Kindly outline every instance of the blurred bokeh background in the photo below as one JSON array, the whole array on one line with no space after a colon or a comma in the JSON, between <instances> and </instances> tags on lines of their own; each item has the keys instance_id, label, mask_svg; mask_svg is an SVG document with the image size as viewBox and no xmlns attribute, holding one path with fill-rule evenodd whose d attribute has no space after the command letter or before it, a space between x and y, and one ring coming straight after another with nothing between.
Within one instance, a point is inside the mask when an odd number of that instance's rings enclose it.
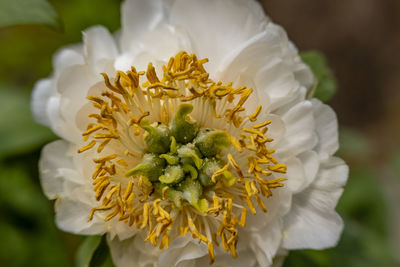
<instances>
[{"instance_id":1,"label":"blurred bokeh background","mask_svg":"<svg viewBox=\"0 0 400 267\"><path fill-rule=\"evenodd\" d=\"M339 117L341 147L338 154L348 162L351 172L344 194L337 208L345 221L345 231L337 248L321 251L297 251L291 252L284 266L400 266L400 62L400 0L352 0L340 1L318 0L261 0L262 4L271 18L285 28L289 36L301 51L317 50L322 52L335 77L338 89L331 100L330 91L320 97L327 98ZM0 266L73 266L75 262L75 253L83 237L76 236L59 231L54 224L52 203L46 199L40 189L37 167L41 146L57 138L47 129L36 124L31 117L29 104L31 90L36 80L48 76L52 71L51 61L53 53L61 46L81 41L81 31L92 25L101 24L113 32L119 29L119 8L121 0L18 0L12 1L0 0ZM15 5L15 14L4 14L5 6ZM32 12L21 15L21 3ZM312 61L313 54L304 54L305 58ZM324 60L318 64L325 64Z\"/></svg>"}]
</instances>

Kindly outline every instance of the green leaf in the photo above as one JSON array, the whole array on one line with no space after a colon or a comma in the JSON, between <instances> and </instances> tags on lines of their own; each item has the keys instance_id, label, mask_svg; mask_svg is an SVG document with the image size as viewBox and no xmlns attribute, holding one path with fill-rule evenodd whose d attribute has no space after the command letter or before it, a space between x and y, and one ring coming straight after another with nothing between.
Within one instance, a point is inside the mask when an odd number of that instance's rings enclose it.
<instances>
[{"instance_id":1,"label":"green leaf","mask_svg":"<svg viewBox=\"0 0 400 267\"><path fill-rule=\"evenodd\" d=\"M56 12L50 3L46 0L0 0L0 27L15 25L28 24L43 24L59 28L61 25Z\"/></svg>"},{"instance_id":2,"label":"green leaf","mask_svg":"<svg viewBox=\"0 0 400 267\"><path fill-rule=\"evenodd\" d=\"M5 88L0 85L0 125L2 126L0 129L0 159L6 156L21 154L35 150L48 141L55 139L54 134L47 128L37 124L33 119L31 114L30 107L29 95L24 93L16 88Z\"/></svg>"},{"instance_id":3,"label":"green leaf","mask_svg":"<svg viewBox=\"0 0 400 267\"><path fill-rule=\"evenodd\" d=\"M301 58L305 63L309 65L314 74L316 78L316 84L310 89L308 93L308 97L310 98L314 97L319 99L324 102L328 102L334 95L336 91L337 85L336 80L329 67L325 56L321 52L315 51L306 51L300 53Z\"/></svg>"},{"instance_id":4,"label":"green leaf","mask_svg":"<svg viewBox=\"0 0 400 267\"><path fill-rule=\"evenodd\" d=\"M35 266L48 267L52 266L63 267L69 266L68 261L68 256L61 242L59 234L54 225L54 219L48 202L40 191L39 185L33 182L23 164L8 163L7 165L0 165L0 212L1 216L0 225L0 234L1 238L0 249L0 258L1 266Z\"/></svg>"},{"instance_id":5,"label":"green leaf","mask_svg":"<svg viewBox=\"0 0 400 267\"><path fill-rule=\"evenodd\" d=\"M106 236L104 235L102 236L89 236L85 238L78 250L76 258L76 267L109 267L114 266L111 259L108 246L106 240Z\"/></svg>"},{"instance_id":6,"label":"green leaf","mask_svg":"<svg viewBox=\"0 0 400 267\"><path fill-rule=\"evenodd\" d=\"M99 246L101 242L102 238L101 236L89 236L84 239L84 240L78 249L76 257L76 266L79 267L85 267L89 266L91 260L96 250Z\"/></svg>"}]
</instances>

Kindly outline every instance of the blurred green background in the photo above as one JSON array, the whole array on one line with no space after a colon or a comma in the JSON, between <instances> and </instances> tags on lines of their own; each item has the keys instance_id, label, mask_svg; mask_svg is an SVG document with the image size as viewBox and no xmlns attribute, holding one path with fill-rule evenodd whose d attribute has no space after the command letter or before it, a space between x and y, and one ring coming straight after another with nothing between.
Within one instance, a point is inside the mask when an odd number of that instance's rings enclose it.
<instances>
[{"instance_id":1,"label":"blurred green background","mask_svg":"<svg viewBox=\"0 0 400 267\"><path fill-rule=\"evenodd\" d=\"M400 48L400 0L351 0L345 1L311 0L266 0L261 2L272 19L284 27L301 51L318 50L325 54L326 60L313 53L303 53L304 59L316 66L324 86L319 88L317 96L329 102L337 112L341 126L341 148L338 154L347 161L351 169L349 181L337 209L345 221L345 230L339 245L335 248L323 251L292 251L283 266L400 266L400 211L397 203L400 203L400 86L400 62L396 48ZM52 203L45 198L40 188L37 166L41 147L56 138L49 130L36 124L31 117L29 104L31 89L39 78L47 77L52 71L51 61L53 53L63 45L81 42L81 31L92 25L101 24L113 32L120 28L119 7L121 1L113 0L18 0L12 1L0 0L0 217L0 266L74 266L75 254L83 238L59 231L54 224ZM327 60L337 80L331 80L331 73L323 68ZM339 89L331 100L335 83Z\"/></svg>"}]
</instances>

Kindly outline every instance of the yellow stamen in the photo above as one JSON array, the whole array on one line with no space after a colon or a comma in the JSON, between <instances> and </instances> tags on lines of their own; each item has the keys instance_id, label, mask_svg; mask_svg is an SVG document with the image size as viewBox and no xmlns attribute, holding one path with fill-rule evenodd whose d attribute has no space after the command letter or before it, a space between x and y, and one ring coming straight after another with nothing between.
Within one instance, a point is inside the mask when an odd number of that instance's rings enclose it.
<instances>
[{"instance_id":1,"label":"yellow stamen","mask_svg":"<svg viewBox=\"0 0 400 267\"><path fill-rule=\"evenodd\" d=\"M79 151L76 152L81 153L85 151L88 150L93 147L95 146L96 142L97 141L92 140L90 143L84 146L77 150Z\"/></svg>"},{"instance_id":2,"label":"yellow stamen","mask_svg":"<svg viewBox=\"0 0 400 267\"><path fill-rule=\"evenodd\" d=\"M256 215L256 209L251 198L255 198L260 209L266 212L267 208L261 196L270 197L274 188L282 187L285 178L266 180L273 173L286 173L287 167L273 157L274 150L267 146L274 140L266 136L271 120L256 123L263 107L258 106L252 115L248 115L246 102L254 90L243 86L234 88L232 81L225 84L211 80L203 65L209 59L200 59L183 51L170 59L167 65L162 67L163 73L157 73L152 63L149 63L146 71L138 71L133 67L127 72L117 71L114 77L109 78L107 74L103 73L104 83L108 89L97 95L87 97L97 111L87 116L93 120L83 132L83 140L89 142L77 151L81 153L97 146L97 155L94 159L93 184L96 200L102 204L92 209L89 215L89 220L93 220L94 212L104 213L103 218L107 221L116 218L122 223L148 231L145 240L161 249L168 248L170 243L179 235L190 233L192 237L207 245L211 264L215 260L214 245L221 246L234 257L237 257L238 227L245 227L247 210ZM145 152L144 130L139 126L145 117L150 123L159 122L167 125L174 116L175 107L184 102L192 105L197 109L205 109L193 113L201 127L207 127L209 122L223 127L230 136L234 150L217 156L225 165L210 177L215 184L202 190L206 191L199 198L206 203L206 211L199 217L199 211L182 198L182 207L177 207L169 197L169 189L176 190L175 185L171 184L156 192L154 184L146 176L138 175L128 180L122 175L137 165ZM238 179L234 179L229 185L217 178L234 174L228 172L229 166L237 173ZM106 150L108 155L100 154Z\"/></svg>"}]
</instances>

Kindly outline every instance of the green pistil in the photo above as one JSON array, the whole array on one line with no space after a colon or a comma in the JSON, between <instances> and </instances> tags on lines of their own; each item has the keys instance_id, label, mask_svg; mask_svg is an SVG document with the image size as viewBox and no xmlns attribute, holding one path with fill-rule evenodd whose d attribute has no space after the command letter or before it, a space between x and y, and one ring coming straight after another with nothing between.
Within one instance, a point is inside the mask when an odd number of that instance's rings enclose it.
<instances>
[{"instance_id":1,"label":"green pistil","mask_svg":"<svg viewBox=\"0 0 400 267\"><path fill-rule=\"evenodd\" d=\"M224 149L228 148L231 144L229 134L224 131L218 130L214 130L207 128L201 129L194 141L195 141L196 146L205 157L213 157L220 153Z\"/></svg>"},{"instance_id":2,"label":"green pistil","mask_svg":"<svg viewBox=\"0 0 400 267\"><path fill-rule=\"evenodd\" d=\"M160 176L162 175L164 166L165 166L165 160L153 154L145 154L143 158L141 163L139 164L134 168L125 173L126 176L141 175L145 176L151 181L157 181Z\"/></svg>"},{"instance_id":3,"label":"green pistil","mask_svg":"<svg viewBox=\"0 0 400 267\"><path fill-rule=\"evenodd\" d=\"M196 136L199 128L195 121L192 120L189 115L193 111L193 106L189 104L181 104L178 109L170 125L171 133L175 138L177 142L184 144L191 142Z\"/></svg>"},{"instance_id":4,"label":"green pistil","mask_svg":"<svg viewBox=\"0 0 400 267\"><path fill-rule=\"evenodd\" d=\"M168 126L158 122L150 124L148 121L144 120L139 125L147 132L144 138L146 145L146 151L151 152L144 155L141 163L126 173L126 176L141 175L147 177L159 195L165 197L172 203L174 208L181 209L184 204L193 206L200 212L205 212L208 208L208 201L202 197L204 191L211 190L216 183L219 182L228 187L232 186L237 180L229 171L225 171L216 178L216 182L213 182L211 178L215 172L221 169L226 163L221 160L221 152L230 147L230 135L224 131L207 128L199 130L199 125L188 115L193 111L193 106L189 104L183 104L179 106L173 119Z\"/></svg>"},{"instance_id":5,"label":"green pistil","mask_svg":"<svg viewBox=\"0 0 400 267\"><path fill-rule=\"evenodd\" d=\"M179 165L170 165L166 167L164 171L164 174L159 177L159 180L161 183L168 184L180 182L184 177L184 172L183 168Z\"/></svg>"},{"instance_id":6,"label":"green pistil","mask_svg":"<svg viewBox=\"0 0 400 267\"><path fill-rule=\"evenodd\" d=\"M202 165L203 161L201 158L201 154L195 146L194 144L189 144L181 146L178 150L178 155L181 159L182 163L186 164L190 164L194 165L197 169L200 169Z\"/></svg>"},{"instance_id":7,"label":"green pistil","mask_svg":"<svg viewBox=\"0 0 400 267\"><path fill-rule=\"evenodd\" d=\"M150 125L148 121L146 120L142 120L140 124L140 125L147 133L144 139L146 143L148 152L160 154L158 153L164 153L168 152L170 145L170 130L168 126L164 125L159 122L156 122Z\"/></svg>"}]
</instances>

